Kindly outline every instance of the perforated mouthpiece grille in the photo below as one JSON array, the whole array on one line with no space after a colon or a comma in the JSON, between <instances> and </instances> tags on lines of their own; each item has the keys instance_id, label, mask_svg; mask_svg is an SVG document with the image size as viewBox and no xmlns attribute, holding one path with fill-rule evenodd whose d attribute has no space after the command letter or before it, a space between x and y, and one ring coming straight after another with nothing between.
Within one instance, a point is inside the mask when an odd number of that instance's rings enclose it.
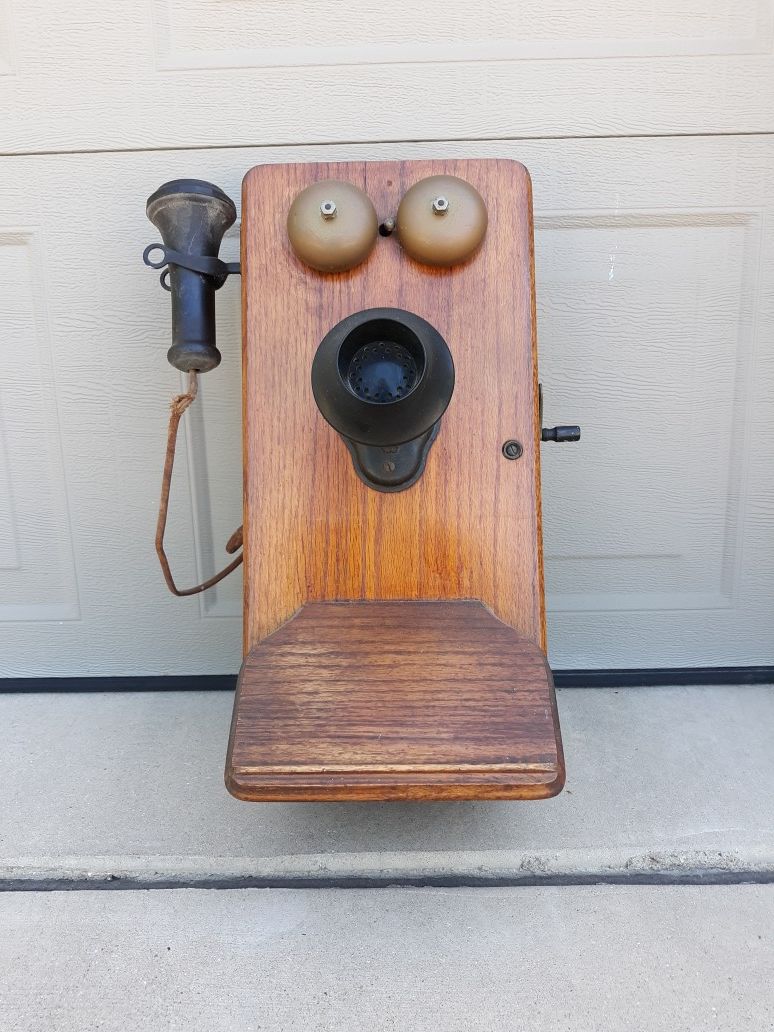
<instances>
[{"instance_id":1,"label":"perforated mouthpiece grille","mask_svg":"<svg viewBox=\"0 0 774 1032\"><path fill-rule=\"evenodd\" d=\"M360 347L352 357L347 374L348 385L354 394L363 400L375 403L389 403L406 397L415 388L418 377L417 363L408 348L394 341L376 341Z\"/></svg>"}]
</instances>

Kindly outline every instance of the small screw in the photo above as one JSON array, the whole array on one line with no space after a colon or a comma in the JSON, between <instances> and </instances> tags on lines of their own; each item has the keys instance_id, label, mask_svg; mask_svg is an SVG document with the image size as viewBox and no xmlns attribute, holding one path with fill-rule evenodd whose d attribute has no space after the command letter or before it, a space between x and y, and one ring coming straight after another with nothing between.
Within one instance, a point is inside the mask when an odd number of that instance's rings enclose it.
<instances>
[{"instance_id":1,"label":"small screw","mask_svg":"<svg viewBox=\"0 0 774 1032\"><path fill-rule=\"evenodd\" d=\"M327 220L334 218L337 213L337 208L335 202L331 200L324 200L320 206L320 211L323 218Z\"/></svg>"},{"instance_id":2,"label":"small screw","mask_svg":"<svg viewBox=\"0 0 774 1032\"><path fill-rule=\"evenodd\" d=\"M445 214L449 207L449 202L447 198L443 196L439 196L434 199L432 205L433 211L437 214Z\"/></svg>"},{"instance_id":3,"label":"small screw","mask_svg":"<svg viewBox=\"0 0 774 1032\"><path fill-rule=\"evenodd\" d=\"M523 447L519 441L512 439L507 441L503 444L502 449L503 455L510 460L514 460L520 458L523 453Z\"/></svg>"}]
</instances>

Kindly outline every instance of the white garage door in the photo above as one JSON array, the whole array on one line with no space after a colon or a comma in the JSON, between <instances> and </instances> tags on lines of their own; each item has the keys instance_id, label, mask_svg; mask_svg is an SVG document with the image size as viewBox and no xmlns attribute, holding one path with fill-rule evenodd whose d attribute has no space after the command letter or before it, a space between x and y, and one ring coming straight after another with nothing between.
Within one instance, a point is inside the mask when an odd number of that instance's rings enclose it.
<instances>
[{"instance_id":1,"label":"white garage door","mask_svg":"<svg viewBox=\"0 0 774 1032\"><path fill-rule=\"evenodd\" d=\"M156 233L144 217L144 199L164 180L183 175L212 179L238 201L241 175L256 162L458 155L515 157L530 167L535 187L540 358L548 424L578 421L585 431L580 445L542 448L551 662L559 668L774 664L774 136L774 66L769 5L725 0L593 4L483 3L427 3L418 24L412 5L288 2L255 5L211 0L155 0L144 5L73 0L65 9L14 0L0 8L1 125L0 299L0 673L8 677L234 672L240 659L240 576L197 599L177 600L167 595L151 548L168 400L180 383L164 359L169 337L169 301L139 257ZM239 280L233 280L217 296L223 366L203 379L203 404L191 412L173 496L172 557L181 581L213 573L240 515ZM238 226L223 247L228 259L237 255Z\"/></svg>"}]
</instances>

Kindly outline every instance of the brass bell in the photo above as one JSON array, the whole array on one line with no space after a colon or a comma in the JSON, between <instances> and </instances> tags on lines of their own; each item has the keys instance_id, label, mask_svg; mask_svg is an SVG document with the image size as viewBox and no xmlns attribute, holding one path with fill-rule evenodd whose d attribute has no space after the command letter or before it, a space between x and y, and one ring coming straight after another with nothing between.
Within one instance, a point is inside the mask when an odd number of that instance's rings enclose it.
<instances>
[{"instance_id":1,"label":"brass bell","mask_svg":"<svg viewBox=\"0 0 774 1032\"><path fill-rule=\"evenodd\" d=\"M378 237L378 218L372 202L363 191L351 183L333 180L327 180L314 183L300 192L292 202L287 219L287 232L293 251L302 262L319 271L329 273L346 271L358 265L368 257Z\"/></svg>"},{"instance_id":2,"label":"brass bell","mask_svg":"<svg viewBox=\"0 0 774 1032\"><path fill-rule=\"evenodd\" d=\"M460 178L449 175L437 175L420 180L407 191L399 205L396 222L400 244L409 255L417 261L431 266L448 267L464 262L478 249L486 233L488 219L486 206L481 196L473 186Z\"/></svg>"}]
</instances>

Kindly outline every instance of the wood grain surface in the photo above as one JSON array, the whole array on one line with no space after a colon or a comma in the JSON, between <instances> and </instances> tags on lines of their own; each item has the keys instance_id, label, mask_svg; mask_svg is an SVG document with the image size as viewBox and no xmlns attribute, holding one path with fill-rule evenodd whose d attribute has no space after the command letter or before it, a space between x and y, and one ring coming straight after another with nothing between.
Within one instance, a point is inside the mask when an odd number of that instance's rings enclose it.
<instances>
[{"instance_id":1,"label":"wood grain surface","mask_svg":"<svg viewBox=\"0 0 774 1032\"><path fill-rule=\"evenodd\" d=\"M425 602L398 601L306 604L289 622L251 651L240 674L239 701L235 709L226 772L227 788L239 798L296 800L393 799L540 798L557 794L565 779L551 675L541 650L498 620L479 601Z\"/></svg>"},{"instance_id":2,"label":"wood grain surface","mask_svg":"<svg viewBox=\"0 0 774 1032\"><path fill-rule=\"evenodd\" d=\"M245 652L281 625L306 601L361 599L479 599L521 635L545 648L545 635L540 510L531 191L527 169L511 160L428 161L257 166L244 179L242 240L244 357ZM432 323L447 341L456 366L456 389L420 482L405 492L387 495L367 488L356 476L346 446L319 414L311 392L310 369L318 343L334 324L357 310L389 305L412 311ZM438 172L461 176L475 186L487 203L490 225L482 248L467 264L450 269L432 269L407 258L395 237L381 237L368 260L356 269L335 276L317 273L300 263L289 248L285 226L288 207L298 192L313 181L337 177L365 189L382 220L394 214L406 189L421 178ZM501 445L512 437L523 443L523 456L515 462L504 458Z\"/></svg>"}]
</instances>

